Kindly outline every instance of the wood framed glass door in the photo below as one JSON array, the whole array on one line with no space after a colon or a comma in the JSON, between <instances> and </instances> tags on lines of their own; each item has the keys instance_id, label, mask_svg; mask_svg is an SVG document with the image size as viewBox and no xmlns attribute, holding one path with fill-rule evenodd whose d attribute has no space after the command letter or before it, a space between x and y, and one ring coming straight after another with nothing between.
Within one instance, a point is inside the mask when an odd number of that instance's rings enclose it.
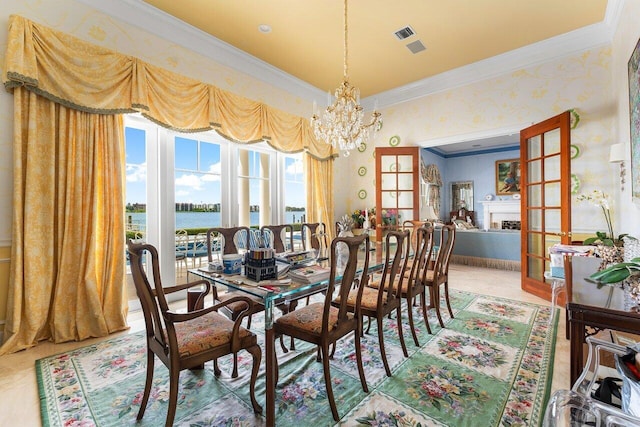
<instances>
[{"instance_id":1,"label":"wood framed glass door","mask_svg":"<svg viewBox=\"0 0 640 427\"><path fill-rule=\"evenodd\" d=\"M549 247L557 243L569 244L571 239L570 156L570 112L568 111L520 131L521 153L521 234L522 286L523 290L551 301L551 283L546 282L544 276L545 271L550 271Z\"/></svg>"},{"instance_id":2,"label":"wood framed glass door","mask_svg":"<svg viewBox=\"0 0 640 427\"><path fill-rule=\"evenodd\" d=\"M420 147L377 147L376 152L376 241L382 241L385 230L395 230L406 220L419 220L420 194L419 180L420 166Z\"/></svg>"}]
</instances>

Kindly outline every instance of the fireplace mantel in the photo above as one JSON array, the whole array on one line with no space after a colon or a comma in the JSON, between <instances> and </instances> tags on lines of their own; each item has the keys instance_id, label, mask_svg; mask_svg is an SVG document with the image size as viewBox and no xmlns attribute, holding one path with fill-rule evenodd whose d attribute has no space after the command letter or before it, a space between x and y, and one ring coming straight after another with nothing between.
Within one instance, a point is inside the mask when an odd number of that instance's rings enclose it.
<instances>
[{"instance_id":1,"label":"fireplace mantel","mask_svg":"<svg viewBox=\"0 0 640 427\"><path fill-rule=\"evenodd\" d=\"M498 229L502 229L501 225L502 221L520 221L520 212L521 200L516 200L513 199L509 200L479 201L483 206L483 230Z\"/></svg>"}]
</instances>

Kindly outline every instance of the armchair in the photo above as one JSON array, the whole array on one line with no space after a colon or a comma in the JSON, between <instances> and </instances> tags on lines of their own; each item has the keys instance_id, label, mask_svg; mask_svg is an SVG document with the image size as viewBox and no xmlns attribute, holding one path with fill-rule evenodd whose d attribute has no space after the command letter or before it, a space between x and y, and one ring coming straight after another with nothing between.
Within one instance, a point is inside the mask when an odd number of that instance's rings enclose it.
<instances>
[{"instance_id":1,"label":"armchair","mask_svg":"<svg viewBox=\"0 0 640 427\"><path fill-rule=\"evenodd\" d=\"M131 262L131 269L136 291L141 303L146 327L147 355L147 369L145 387L137 420L142 420L153 384L154 364L156 356L169 370L169 396L166 426L172 426L177 408L178 386L179 375L182 370L196 368L210 360L214 360L214 373L217 377L221 373L217 365L217 358L243 350L247 351L254 357L250 381L250 397L254 412L258 414L263 411L255 398L255 384L261 360L261 350L255 334L241 326L241 321L251 310L253 302L247 297L235 297L224 302L205 308L186 313L180 313L169 309L168 303L165 295L188 289L195 286L204 287L205 291L199 296L200 301L211 289L209 283L204 280L164 288L161 280L157 249L150 244L136 244L129 239L127 249ZM238 302L245 303L246 309L234 322L217 312L220 308ZM147 252L151 257L146 269L144 261ZM152 283L147 274L147 269L151 271Z\"/></svg>"}]
</instances>

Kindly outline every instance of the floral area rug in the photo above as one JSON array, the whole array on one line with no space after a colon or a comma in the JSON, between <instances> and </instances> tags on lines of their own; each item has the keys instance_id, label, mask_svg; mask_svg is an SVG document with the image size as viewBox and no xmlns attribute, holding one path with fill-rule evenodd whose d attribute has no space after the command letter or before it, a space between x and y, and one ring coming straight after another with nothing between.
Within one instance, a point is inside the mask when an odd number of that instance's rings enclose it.
<instances>
[{"instance_id":1,"label":"floral area rug","mask_svg":"<svg viewBox=\"0 0 640 427\"><path fill-rule=\"evenodd\" d=\"M410 358L404 358L399 344L397 319L384 319L385 345L393 376L386 377L380 356L375 321L361 342L369 393L362 392L356 366L353 340L348 338L341 341L331 362L331 374L340 420L338 424L333 420L327 399L321 363L316 362L316 348L297 340L295 350L283 353L278 344L279 380L276 401L276 426L502 426L539 425L543 416L551 382L557 321L550 321L550 307L454 291L451 296L455 319L449 319L443 306L445 329L438 328L433 309L428 316L434 335L428 334L418 306L413 308L420 348L414 345L404 311L402 326ZM143 332L110 339L72 351L38 360L36 364L43 426L163 426L166 415L168 394L168 370L157 360L150 400L143 420L137 424L135 419L145 382L145 342ZM232 362L230 356L219 360L223 374L216 379L211 362L202 370L181 372L175 426L262 426L265 418L253 414L247 393L251 362L250 354L242 351L239 355L239 378L230 378ZM265 382L263 369L257 383L257 399L264 406ZM258 315L254 317L252 328L263 341L263 319Z\"/></svg>"}]
</instances>

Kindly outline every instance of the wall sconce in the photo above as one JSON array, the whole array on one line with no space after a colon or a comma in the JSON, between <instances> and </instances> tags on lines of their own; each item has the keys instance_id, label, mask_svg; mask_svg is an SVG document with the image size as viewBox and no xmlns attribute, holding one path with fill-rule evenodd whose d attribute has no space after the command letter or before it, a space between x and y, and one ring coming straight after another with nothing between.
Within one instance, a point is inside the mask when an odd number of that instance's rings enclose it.
<instances>
[{"instance_id":1,"label":"wall sconce","mask_svg":"<svg viewBox=\"0 0 640 427\"><path fill-rule=\"evenodd\" d=\"M610 148L610 160L609 158L610 163L620 163L620 177L621 191L624 191L625 177L625 173L626 173L624 161L625 161L625 143L619 143L613 144Z\"/></svg>"}]
</instances>

